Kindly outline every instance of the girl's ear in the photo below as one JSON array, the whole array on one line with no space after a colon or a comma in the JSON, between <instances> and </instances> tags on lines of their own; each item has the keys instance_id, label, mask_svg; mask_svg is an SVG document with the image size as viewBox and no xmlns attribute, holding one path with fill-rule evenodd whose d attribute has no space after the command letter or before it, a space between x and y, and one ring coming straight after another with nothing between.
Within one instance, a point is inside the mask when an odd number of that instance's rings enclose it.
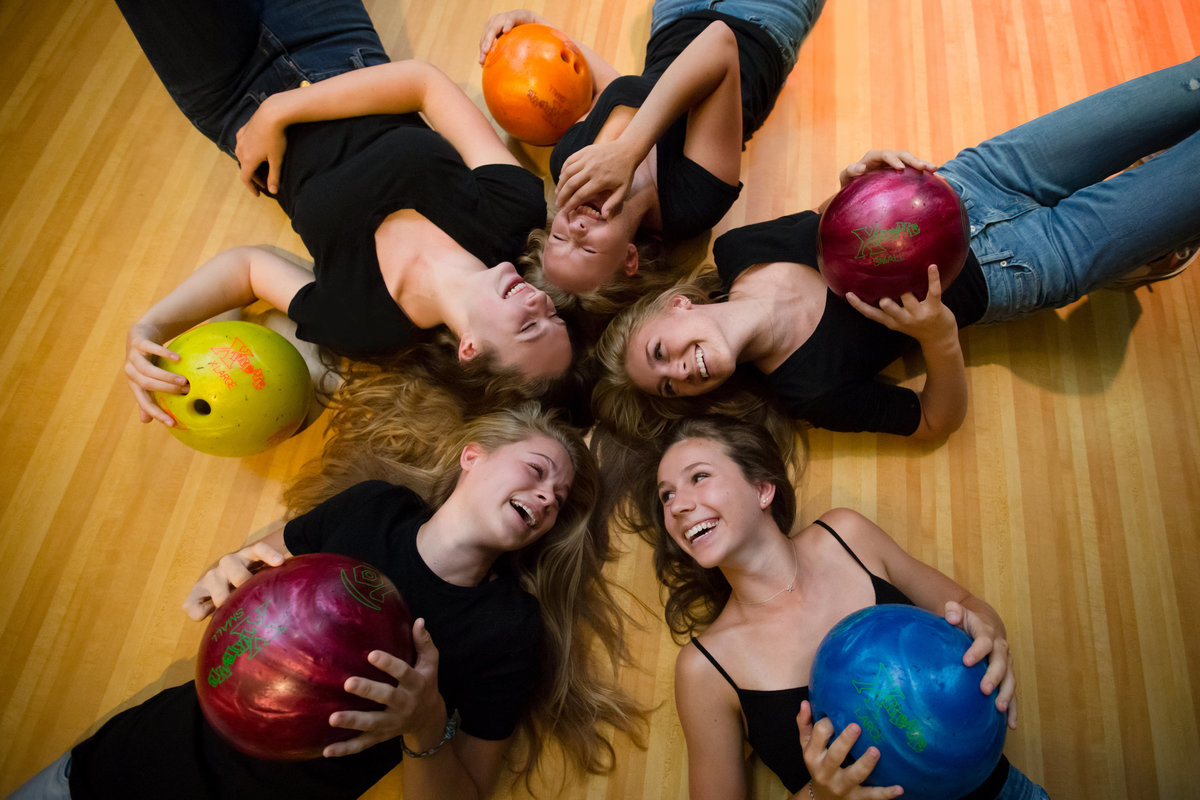
<instances>
[{"instance_id":1,"label":"girl's ear","mask_svg":"<svg viewBox=\"0 0 1200 800\"><path fill-rule=\"evenodd\" d=\"M670 308L690 309L692 306L690 299L683 295L674 295L670 301Z\"/></svg>"},{"instance_id":2,"label":"girl's ear","mask_svg":"<svg viewBox=\"0 0 1200 800\"><path fill-rule=\"evenodd\" d=\"M639 256L637 248L635 244L631 243L627 245L627 254L624 265L623 271L626 276L632 276L637 273L639 266Z\"/></svg>"},{"instance_id":3,"label":"girl's ear","mask_svg":"<svg viewBox=\"0 0 1200 800\"><path fill-rule=\"evenodd\" d=\"M468 332L464 332L460 339L458 350L458 358L460 362L469 362L479 355L479 350L474 341L472 335Z\"/></svg>"},{"instance_id":4,"label":"girl's ear","mask_svg":"<svg viewBox=\"0 0 1200 800\"><path fill-rule=\"evenodd\" d=\"M760 507L765 510L771 505L775 494L776 487L773 483L765 482L758 485L757 489L760 502Z\"/></svg>"},{"instance_id":5,"label":"girl's ear","mask_svg":"<svg viewBox=\"0 0 1200 800\"><path fill-rule=\"evenodd\" d=\"M460 457L460 467L464 473L468 472L487 454L481 445L475 442L471 442L464 447Z\"/></svg>"}]
</instances>

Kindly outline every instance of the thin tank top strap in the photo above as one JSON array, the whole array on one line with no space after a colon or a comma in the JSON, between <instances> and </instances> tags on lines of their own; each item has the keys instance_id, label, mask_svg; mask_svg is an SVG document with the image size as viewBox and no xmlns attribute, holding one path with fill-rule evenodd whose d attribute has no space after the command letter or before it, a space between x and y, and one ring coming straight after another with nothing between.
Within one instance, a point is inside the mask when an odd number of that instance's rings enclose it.
<instances>
[{"instance_id":1,"label":"thin tank top strap","mask_svg":"<svg viewBox=\"0 0 1200 800\"><path fill-rule=\"evenodd\" d=\"M814 522L828 531L864 571L869 575L874 576L865 566L853 551L836 532L833 528L821 520L818 519Z\"/></svg>"},{"instance_id":2,"label":"thin tank top strap","mask_svg":"<svg viewBox=\"0 0 1200 800\"><path fill-rule=\"evenodd\" d=\"M717 670L724 679L733 687L736 692L741 692L738 686L723 668L709 652L701 644L697 638L692 637L691 642L710 662Z\"/></svg>"}]
</instances>

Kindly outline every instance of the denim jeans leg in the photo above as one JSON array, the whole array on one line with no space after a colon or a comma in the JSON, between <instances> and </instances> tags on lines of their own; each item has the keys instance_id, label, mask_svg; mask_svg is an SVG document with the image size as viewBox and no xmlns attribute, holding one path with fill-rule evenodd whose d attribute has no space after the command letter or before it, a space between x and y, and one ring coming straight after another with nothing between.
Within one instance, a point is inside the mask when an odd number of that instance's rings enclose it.
<instances>
[{"instance_id":1,"label":"denim jeans leg","mask_svg":"<svg viewBox=\"0 0 1200 800\"><path fill-rule=\"evenodd\" d=\"M1013 766L1010 766L1007 780L995 800L1050 800L1048 793L1039 785L1035 783Z\"/></svg>"},{"instance_id":2,"label":"denim jeans leg","mask_svg":"<svg viewBox=\"0 0 1200 800\"><path fill-rule=\"evenodd\" d=\"M71 751L68 751L15 790L8 796L8 800L70 800L69 778L71 765Z\"/></svg>"},{"instance_id":3,"label":"denim jeans leg","mask_svg":"<svg viewBox=\"0 0 1200 800\"><path fill-rule=\"evenodd\" d=\"M245 76L257 51L261 28L256 3L240 0L117 0L118 6L159 78L179 108L205 136L217 142L220 133L222 111L244 87Z\"/></svg>"},{"instance_id":4,"label":"denim jeans leg","mask_svg":"<svg viewBox=\"0 0 1200 800\"><path fill-rule=\"evenodd\" d=\"M989 288L989 307L983 322L998 321L1069 302L1200 234L1200 146L1200 58L1125 83L1055 111L965 151L944 166L941 173L961 192L972 226L972 249L983 265ZM1137 158L1163 148L1170 148L1157 158L1105 181Z\"/></svg>"},{"instance_id":5,"label":"denim jeans leg","mask_svg":"<svg viewBox=\"0 0 1200 800\"><path fill-rule=\"evenodd\" d=\"M304 80L314 82L360 66L387 62L387 56L360 0L117 0L118 5L159 77L183 113L203 133L228 154L233 155L236 132L267 95L298 86Z\"/></svg>"},{"instance_id":6,"label":"denim jeans leg","mask_svg":"<svg viewBox=\"0 0 1200 800\"><path fill-rule=\"evenodd\" d=\"M780 48L788 72L794 66L800 46L817 20L826 0L656 0L652 8L651 35L685 14L703 10L713 10L754 23L764 29Z\"/></svg>"},{"instance_id":7,"label":"denim jeans leg","mask_svg":"<svg viewBox=\"0 0 1200 800\"><path fill-rule=\"evenodd\" d=\"M360 67L384 63L389 60L371 20L360 0L269 0L264 3L261 16L262 24L279 41L291 60L311 83Z\"/></svg>"},{"instance_id":8,"label":"denim jeans leg","mask_svg":"<svg viewBox=\"0 0 1200 800\"><path fill-rule=\"evenodd\" d=\"M1200 57L1187 62L1127 81L1039 117L958 154L951 163L961 163L963 169L980 174L1001 190L1023 195L1046 207L1127 167L1137 159L1173 145L1200 128Z\"/></svg>"}]
</instances>

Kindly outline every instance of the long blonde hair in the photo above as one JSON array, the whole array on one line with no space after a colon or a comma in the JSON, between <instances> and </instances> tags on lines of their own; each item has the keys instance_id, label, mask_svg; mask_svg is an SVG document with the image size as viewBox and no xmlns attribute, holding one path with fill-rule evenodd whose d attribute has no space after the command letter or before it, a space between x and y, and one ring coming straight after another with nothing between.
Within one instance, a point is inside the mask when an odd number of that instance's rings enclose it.
<instances>
[{"instance_id":1,"label":"long blonde hair","mask_svg":"<svg viewBox=\"0 0 1200 800\"><path fill-rule=\"evenodd\" d=\"M381 479L409 487L436 509L452 494L461 471L459 456L467 443L475 442L488 451L541 434L561 443L571 460L576 475L553 528L531 545L505 557L523 589L538 599L545 631L545 665L529 713L522 719L513 769L530 781L548 741L553 740L576 768L597 774L612 770L615 753L611 742L597 724L627 734L640 746L644 740L645 712L617 684L616 675L631 660L623 631L627 620L600 571L613 556L606 521L595 513L599 494L598 469L579 432L533 402L447 426L449 415L416 423L377 412L363 427L363 436L343 439L335 432L321 457L284 495L291 515L299 514L360 480ZM593 657L597 646L607 659L603 669ZM407 441L406 435L422 429L417 441ZM368 391L377 396L378 386Z\"/></svg>"}]
</instances>

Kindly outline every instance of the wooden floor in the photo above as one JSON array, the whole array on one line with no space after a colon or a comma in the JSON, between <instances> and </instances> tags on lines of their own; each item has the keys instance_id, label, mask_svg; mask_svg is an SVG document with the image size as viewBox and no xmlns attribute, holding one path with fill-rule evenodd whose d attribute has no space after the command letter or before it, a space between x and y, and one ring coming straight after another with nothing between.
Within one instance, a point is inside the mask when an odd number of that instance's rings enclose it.
<instances>
[{"instance_id":1,"label":"wooden floor","mask_svg":"<svg viewBox=\"0 0 1200 800\"><path fill-rule=\"evenodd\" d=\"M321 425L261 456L236 461L192 453L157 426L141 426L120 370L126 328L141 312L207 257L234 244L265 243L303 252L282 211L244 191L231 162L188 125L166 96L113 5L92 0L4 0L0 9L0 449L0 792L11 790L128 700L187 678L202 629L178 609L201 569L280 513L280 488L320 446ZM813 434L801 510L807 519L834 505L849 505L876 519L915 555L936 565L994 604L1007 621L1019 677L1021 727L1008 739L1007 755L1058 798L1189 798L1200 789L1200 277L1198 270L1133 294L1101 292L1069 308L965 335L972 405L965 426L944 446L926 449L870 435ZM872 146L903 147L935 161L1038 114L1128 78L1187 59L1200 52L1200 6L1192 0L972 0L830 0L772 116L745 153L742 197L720 229L813 206L835 189L837 172ZM653 607L634 643L642 671L628 675L629 687L658 708L648 751L621 746L617 772L550 795L574 798L685 798L687 757L672 706L671 679L675 648L661 625L648 552L630 536L628 552L612 574ZM479 0L368 2L392 57L429 57L480 99L475 43L485 18L505 6ZM638 69L649 26L649 0L550 0L534 6L628 72ZM759 798L787 795L761 766L755 774ZM396 796L395 773L369 796Z\"/></svg>"}]
</instances>

